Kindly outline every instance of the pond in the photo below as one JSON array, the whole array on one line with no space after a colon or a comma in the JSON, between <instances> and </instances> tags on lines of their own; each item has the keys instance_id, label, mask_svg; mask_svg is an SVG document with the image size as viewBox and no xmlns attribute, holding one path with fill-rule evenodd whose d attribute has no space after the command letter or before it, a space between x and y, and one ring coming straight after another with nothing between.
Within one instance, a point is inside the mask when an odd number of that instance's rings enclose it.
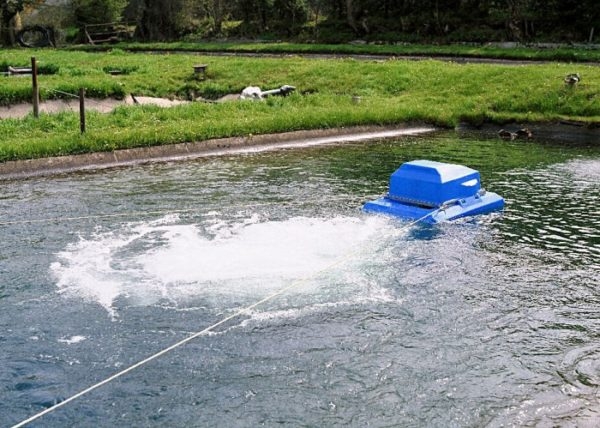
<instances>
[{"instance_id":1,"label":"pond","mask_svg":"<svg viewBox=\"0 0 600 428\"><path fill-rule=\"evenodd\" d=\"M477 138L453 133L206 158L198 160L5 182L0 200L0 347L0 426L17 423L264 299L269 299L179 347L74 400L37 420L37 426L423 426L590 425L599 418L600 352L600 291L600 145ZM480 171L484 187L506 198L504 212L437 226L414 225L360 212L362 203L386 191L388 177L403 161L425 159L463 164Z\"/></svg>"}]
</instances>

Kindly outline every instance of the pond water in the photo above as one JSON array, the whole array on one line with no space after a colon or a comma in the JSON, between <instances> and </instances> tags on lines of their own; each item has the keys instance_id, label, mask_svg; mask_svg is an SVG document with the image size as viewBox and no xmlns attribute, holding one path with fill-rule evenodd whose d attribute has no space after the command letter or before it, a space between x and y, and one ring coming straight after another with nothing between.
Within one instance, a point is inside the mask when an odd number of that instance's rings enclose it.
<instances>
[{"instance_id":1,"label":"pond water","mask_svg":"<svg viewBox=\"0 0 600 428\"><path fill-rule=\"evenodd\" d=\"M4 182L0 205L0 426L11 426L288 286L288 290L205 334L40 418L34 426L439 426L595 426L600 420L600 279L600 146L544 142L503 141L442 133L436 135L210 158L181 163L159 164L56 177ZM386 191L388 177L403 161L425 159L465 164L481 171L484 187L506 197L505 212L438 226L413 225L360 212L361 203Z\"/></svg>"}]
</instances>

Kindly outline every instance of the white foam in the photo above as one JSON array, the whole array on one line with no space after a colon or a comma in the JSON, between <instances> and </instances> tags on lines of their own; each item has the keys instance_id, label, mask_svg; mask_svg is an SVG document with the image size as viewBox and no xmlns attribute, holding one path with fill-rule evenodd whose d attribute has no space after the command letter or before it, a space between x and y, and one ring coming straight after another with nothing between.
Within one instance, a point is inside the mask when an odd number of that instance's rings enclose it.
<instances>
[{"instance_id":1,"label":"white foam","mask_svg":"<svg viewBox=\"0 0 600 428\"><path fill-rule=\"evenodd\" d=\"M76 335L69 338L64 338L58 339L59 342L69 344L69 345L78 343L83 341L87 339L86 338L85 336Z\"/></svg>"},{"instance_id":2,"label":"white foam","mask_svg":"<svg viewBox=\"0 0 600 428\"><path fill-rule=\"evenodd\" d=\"M600 161L591 159L577 159L565 163L558 166L559 171L564 171L570 174L573 180L579 187L586 188L593 186L598 186L600 182Z\"/></svg>"},{"instance_id":3,"label":"white foam","mask_svg":"<svg viewBox=\"0 0 600 428\"><path fill-rule=\"evenodd\" d=\"M222 232L214 239L205 239L192 230L174 229L167 231L166 235L170 245L142 255L137 259L153 277L169 283L219 281L259 278L264 279L278 277L290 279L299 277L322 269L353 246L364 239L368 229L361 228L358 219L336 219L329 221L301 218L297 218L284 222L259 223L236 231Z\"/></svg>"},{"instance_id":4,"label":"white foam","mask_svg":"<svg viewBox=\"0 0 600 428\"><path fill-rule=\"evenodd\" d=\"M198 299L218 299L224 296L259 299L295 280L310 278L349 255L377 242L377 238L393 230L388 221L379 217L338 217L329 219L297 217L284 221L262 221L257 215L240 222L228 222L215 218L200 225L188 225L174 224L178 218L166 218L153 222L128 225L118 232L97 233L70 245L57 255L57 261L50 266L59 291L69 297L78 297L97 302L115 316L119 299L126 299L128 304L151 305L165 299L176 305ZM323 284L315 279L312 284L313 290ZM304 291L310 290L311 283L304 284Z\"/></svg>"}]
</instances>

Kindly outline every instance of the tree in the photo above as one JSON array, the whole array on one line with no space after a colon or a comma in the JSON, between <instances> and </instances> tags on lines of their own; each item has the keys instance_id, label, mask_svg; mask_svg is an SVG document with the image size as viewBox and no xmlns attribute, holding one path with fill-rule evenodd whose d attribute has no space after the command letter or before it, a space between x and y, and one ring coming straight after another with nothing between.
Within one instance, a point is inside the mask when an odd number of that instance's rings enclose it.
<instances>
[{"instance_id":1,"label":"tree","mask_svg":"<svg viewBox=\"0 0 600 428\"><path fill-rule=\"evenodd\" d=\"M303 0L274 0L273 6L272 17L274 21L272 27L280 30L286 32L288 36L292 36L298 32L302 25L306 23L309 15L307 3Z\"/></svg>"},{"instance_id":2,"label":"tree","mask_svg":"<svg viewBox=\"0 0 600 428\"><path fill-rule=\"evenodd\" d=\"M13 45L15 40L14 21L17 16L21 12L27 7L31 7L43 3L43 0L0 0L1 21L0 24L0 37L3 45L8 46Z\"/></svg>"},{"instance_id":3,"label":"tree","mask_svg":"<svg viewBox=\"0 0 600 428\"><path fill-rule=\"evenodd\" d=\"M71 5L77 24L81 25L90 24L100 24L120 21L124 9L128 2L127 0L71 0Z\"/></svg>"},{"instance_id":4,"label":"tree","mask_svg":"<svg viewBox=\"0 0 600 428\"><path fill-rule=\"evenodd\" d=\"M192 19L194 16L194 10L198 2L194 0L171 0L167 2L163 0L139 0L138 13L139 13L138 24L136 31L137 37L143 40L152 40L156 41L173 40L185 33L190 28Z\"/></svg>"},{"instance_id":5,"label":"tree","mask_svg":"<svg viewBox=\"0 0 600 428\"><path fill-rule=\"evenodd\" d=\"M213 21L214 25L213 31L216 36L222 33L222 25L225 13L224 6L224 0L209 0L208 3L208 10L210 17Z\"/></svg>"},{"instance_id":6,"label":"tree","mask_svg":"<svg viewBox=\"0 0 600 428\"><path fill-rule=\"evenodd\" d=\"M250 29L251 33L257 32L260 34L270 30L270 26L274 20L272 18L274 10L274 0L236 0L235 5L235 12L239 18L243 21L243 25L246 29Z\"/></svg>"}]
</instances>

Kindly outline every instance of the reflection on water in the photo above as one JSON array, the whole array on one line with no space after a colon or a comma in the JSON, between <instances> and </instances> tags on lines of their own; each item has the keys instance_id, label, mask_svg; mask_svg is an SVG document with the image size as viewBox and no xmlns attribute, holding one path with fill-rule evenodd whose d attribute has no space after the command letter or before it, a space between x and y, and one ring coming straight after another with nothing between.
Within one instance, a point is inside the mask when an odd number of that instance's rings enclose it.
<instances>
[{"instance_id":1,"label":"reflection on water","mask_svg":"<svg viewBox=\"0 0 600 428\"><path fill-rule=\"evenodd\" d=\"M502 225L504 235L519 244L539 252L539 257L561 258L571 265L586 264L593 264L600 258L600 207L591 202L599 197L600 175L600 168L597 160L576 160L551 166L540 170L514 170L504 174L507 181L497 183L511 193L508 211L511 213Z\"/></svg>"},{"instance_id":2,"label":"reflection on water","mask_svg":"<svg viewBox=\"0 0 600 428\"><path fill-rule=\"evenodd\" d=\"M600 327L598 281L600 274L600 148L456 138L445 135L227 157L69 176L5 183L1 207L0 335L0 424L11 425L293 283L293 289L164 357L43 418L40 425L161 426L353 425L358 426L592 426L597 422L600 355L597 346ZM464 164L480 170L485 187L506 197L505 212L431 227L362 214L361 204L386 190L389 174L406 160L423 158Z\"/></svg>"}]
</instances>

